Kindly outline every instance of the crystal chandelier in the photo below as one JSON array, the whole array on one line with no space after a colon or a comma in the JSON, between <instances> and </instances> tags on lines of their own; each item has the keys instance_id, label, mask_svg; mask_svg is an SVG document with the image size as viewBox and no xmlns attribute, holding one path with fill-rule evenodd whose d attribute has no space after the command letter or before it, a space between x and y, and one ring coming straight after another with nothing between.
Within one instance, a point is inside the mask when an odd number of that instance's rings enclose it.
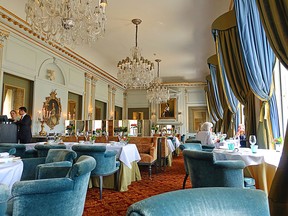
<instances>
[{"instance_id":1,"label":"crystal chandelier","mask_svg":"<svg viewBox=\"0 0 288 216\"><path fill-rule=\"evenodd\" d=\"M96 41L99 36L102 36L105 30L106 17L105 12L105 8L107 4L107 0L28 0L25 6L26 18L27 22L31 25L33 31L39 34L47 40L52 40L62 45L75 45L85 43L90 44Z\"/></svg>"},{"instance_id":2,"label":"crystal chandelier","mask_svg":"<svg viewBox=\"0 0 288 216\"><path fill-rule=\"evenodd\" d=\"M132 54L132 58L126 57L128 58L124 59L117 64L118 70L117 76L119 80L123 85L126 89L147 89L149 86L154 77L154 64L152 63L148 60L143 58L141 55L139 47L137 45L137 40L138 26L142 21L139 19L134 19L133 18L132 23L136 25L136 45L131 50Z\"/></svg>"},{"instance_id":3,"label":"crystal chandelier","mask_svg":"<svg viewBox=\"0 0 288 216\"><path fill-rule=\"evenodd\" d=\"M158 66L157 77L155 77L150 86L147 90L147 98L151 104L153 102L157 104L162 103L166 103L169 99L169 92L168 88L162 85L161 84L161 80L159 70L159 63L162 61L159 59L154 60L156 61Z\"/></svg>"}]
</instances>

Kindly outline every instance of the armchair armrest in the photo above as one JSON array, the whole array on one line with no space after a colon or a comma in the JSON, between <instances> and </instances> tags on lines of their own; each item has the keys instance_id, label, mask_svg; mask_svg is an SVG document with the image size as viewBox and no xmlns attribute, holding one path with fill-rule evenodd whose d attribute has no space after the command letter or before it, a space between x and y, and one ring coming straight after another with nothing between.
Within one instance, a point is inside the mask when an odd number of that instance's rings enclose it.
<instances>
[{"instance_id":1,"label":"armchair armrest","mask_svg":"<svg viewBox=\"0 0 288 216\"><path fill-rule=\"evenodd\" d=\"M214 162L215 166L216 167L230 169L244 169L245 167L245 163L243 161L239 160L224 160L222 161L216 161Z\"/></svg>"},{"instance_id":2,"label":"armchair armrest","mask_svg":"<svg viewBox=\"0 0 288 216\"><path fill-rule=\"evenodd\" d=\"M117 151L113 150L111 151L106 151L104 157L112 157L116 155L117 153Z\"/></svg>"},{"instance_id":3,"label":"armchair armrest","mask_svg":"<svg viewBox=\"0 0 288 216\"><path fill-rule=\"evenodd\" d=\"M41 157L39 158L26 158L22 159L23 165L23 172L21 178L21 180L33 180L35 179L35 175L36 167L40 164L44 164L45 162L45 157Z\"/></svg>"},{"instance_id":4,"label":"armchair armrest","mask_svg":"<svg viewBox=\"0 0 288 216\"><path fill-rule=\"evenodd\" d=\"M72 163L68 161L63 161L59 162L56 162L44 164L41 164L36 167L36 170L35 179L41 179L56 178L60 178L65 177L72 166Z\"/></svg>"},{"instance_id":5,"label":"armchair armrest","mask_svg":"<svg viewBox=\"0 0 288 216\"><path fill-rule=\"evenodd\" d=\"M29 195L43 193L53 193L66 191L73 190L73 186L74 186L73 180L72 180L68 178L58 178L56 179L43 179L39 180L23 181L19 181L17 182L13 185L11 195L12 193L12 197L22 195Z\"/></svg>"},{"instance_id":6,"label":"armchair armrest","mask_svg":"<svg viewBox=\"0 0 288 216\"><path fill-rule=\"evenodd\" d=\"M157 148L153 147L151 147L150 150L150 155L155 159L157 159Z\"/></svg>"}]
</instances>

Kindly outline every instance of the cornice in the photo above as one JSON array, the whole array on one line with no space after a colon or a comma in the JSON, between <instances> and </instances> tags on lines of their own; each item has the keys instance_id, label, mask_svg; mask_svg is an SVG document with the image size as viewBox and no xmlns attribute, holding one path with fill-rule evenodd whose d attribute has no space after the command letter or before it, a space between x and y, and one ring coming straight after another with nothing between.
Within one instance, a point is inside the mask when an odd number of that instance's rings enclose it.
<instances>
[{"instance_id":1,"label":"cornice","mask_svg":"<svg viewBox=\"0 0 288 216\"><path fill-rule=\"evenodd\" d=\"M205 82L165 82L161 84L168 87L204 87L208 84Z\"/></svg>"},{"instance_id":2,"label":"cornice","mask_svg":"<svg viewBox=\"0 0 288 216\"><path fill-rule=\"evenodd\" d=\"M105 80L123 89L124 89L121 83L114 77L107 72L90 62L70 49L52 41L46 41L45 38L32 31L32 30L28 23L11 12L1 6L0 5L0 10L1 24L6 26L6 32L11 30L16 34L21 37L25 39L29 38L29 41L49 51L70 62L95 76Z\"/></svg>"}]
</instances>

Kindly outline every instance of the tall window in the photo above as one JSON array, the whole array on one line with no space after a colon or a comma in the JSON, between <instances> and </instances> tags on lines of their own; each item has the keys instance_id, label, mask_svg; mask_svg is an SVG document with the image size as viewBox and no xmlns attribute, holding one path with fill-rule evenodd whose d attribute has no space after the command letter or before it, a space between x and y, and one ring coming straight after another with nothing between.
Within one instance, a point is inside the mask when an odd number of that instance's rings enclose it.
<instances>
[{"instance_id":1,"label":"tall window","mask_svg":"<svg viewBox=\"0 0 288 216\"><path fill-rule=\"evenodd\" d=\"M288 116L288 84L287 86L288 80L288 70L277 60L274 71L275 87L276 97L278 109L279 117L279 122L281 135L284 136L285 131L286 131Z\"/></svg>"}]
</instances>

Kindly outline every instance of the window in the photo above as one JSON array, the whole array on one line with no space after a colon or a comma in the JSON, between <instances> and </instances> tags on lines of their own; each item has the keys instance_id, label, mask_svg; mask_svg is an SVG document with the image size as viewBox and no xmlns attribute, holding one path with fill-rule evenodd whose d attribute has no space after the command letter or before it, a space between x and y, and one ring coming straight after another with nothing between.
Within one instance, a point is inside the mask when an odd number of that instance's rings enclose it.
<instances>
[{"instance_id":1,"label":"window","mask_svg":"<svg viewBox=\"0 0 288 216\"><path fill-rule=\"evenodd\" d=\"M282 138L284 135L286 130L288 117L288 112L287 114L288 108L288 88L287 84L288 80L288 71L277 59L274 70L275 89L279 118L280 131Z\"/></svg>"}]
</instances>

